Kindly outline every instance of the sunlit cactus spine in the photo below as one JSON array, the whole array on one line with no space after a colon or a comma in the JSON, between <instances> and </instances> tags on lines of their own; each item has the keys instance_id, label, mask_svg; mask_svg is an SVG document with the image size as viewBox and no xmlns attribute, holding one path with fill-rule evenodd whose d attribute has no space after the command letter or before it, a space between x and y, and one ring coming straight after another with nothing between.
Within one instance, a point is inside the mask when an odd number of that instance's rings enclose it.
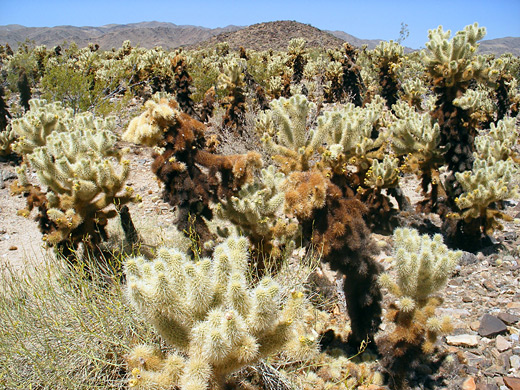
<instances>
[{"instance_id":1,"label":"sunlit cactus spine","mask_svg":"<svg viewBox=\"0 0 520 390\"><path fill-rule=\"evenodd\" d=\"M131 303L157 330L167 343L176 350L164 360L143 346L138 346L131 354L130 367L132 371L131 386L144 389L179 387L184 390L224 389L227 375L245 366L256 363L261 359L284 349L296 338L302 347L315 342L295 332L302 320L304 297L302 292L291 292L286 298L281 286L269 277L262 278L256 286L252 286L248 274L249 245L246 238L233 236L214 249L213 259L205 258L193 260L175 249L160 248L156 258L151 261L140 258L129 258L125 264L125 271L128 279L127 294ZM147 361L158 362L147 367Z\"/></svg>"}]
</instances>

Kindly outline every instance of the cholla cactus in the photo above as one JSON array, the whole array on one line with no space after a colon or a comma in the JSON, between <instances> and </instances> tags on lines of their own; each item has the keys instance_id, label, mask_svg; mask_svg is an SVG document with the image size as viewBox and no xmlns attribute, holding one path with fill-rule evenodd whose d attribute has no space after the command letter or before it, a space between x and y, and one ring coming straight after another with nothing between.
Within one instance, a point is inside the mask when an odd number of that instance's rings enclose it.
<instances>
[{"instance_id":1,"label":"cholla cactus","mask_svg":"<svg viewBox=\"0 0 520 390\"><path fill-rule=\"evenodd\" d=\"M473 162L474 145L473 141L478 123L477 117L471 115L472 100L470 95L463 97L469 87L471 80L482 82L488 82L498 77L499 72L491 67L483 56L476 56L477 42L485 36L486 30L475 23L460 31L449 41L450 31L444 32L441 26L437 29L429 31L429 40L426 44L428 51L423 52L422 59L433 82L433 90L437 95L436 106L432 113L432 117L439 124L441 132L441 146L446 146L445 159L451 172L446 178L445 187L451 207L457 208L453 203L454 198L460 195L462 190L455 178L455 173L470 170Z\"/></svg>"},{"instance_id":2,"label":"cholla cactus","mask_svg":"<svg viewBox=\"0 0 520 390\"><path fill-rule=\"evenodd\" d=\"M397 279L393 281L389 274L382 274L379 279L382 286L399 300L391 304L388 311L387 318L395 324L394 330L389 334L383 336L378 342L381 352L387 356L383 363L394 379L394 388L401 389L406 380L406 374L412 372L424 354L431 354L434 350L436 341L440 335L450 332L452 328L448 317L439 318L435 316L435 310L442 302L441 298L434 295L445 285L462 254L461 250L456 252L449 250L444 243L440 234L435 235L433 239L426 235L420 235L415 229L399 228L394 231L394 262L397 273Z\"/></svg>"},{"instance_id":3,"label":"cholla cactus","mask_svg":"<svg viewBox=\"0 0 520 390\"><path fill-rule=\"evenodd\" d=\"M164 138L164 132L170 122L174 122L176 117L179 113L177 103L172 99L168 99L158 103L154 98L145 102L145 112L131 121L127 129L123 135L123 140L130 142L151 146L160 146Z\"/></svg>"},{"instance_id":4,"label":"cholla cactus","mask_svg":"<svg viewBox=\"0 0 520 390\"><path fill-rule=\"evenodd\" d=\"M366 218L368 226L373 229L377 228L386 231L391 231L395 226L396 222L395 218L397 210L393 207L389 194L398 197L397 189L400 170L398 166L400 161L392 156L385 155L382 161L374 159L371 166L366 173L363 185L363 187L358 187L357 192L357 196L363 203L367 205L369 212Z\"/></svg>"},{"instance_id":5,"label":"cholla cactus","mask_svg":"<svg viewBox=\"0 0 520 390\"><path fill-rule=\"evenodd\" d=\"M303 73L305 65L307 61L305 49L306 40L302 38L296 38L289 41L287 52L290 57L289 63L292 68L293 72L292 80L296 83L300 83L303 77Z\"/></svg>"},{"instance_id":6,"label":"cholla cactus","mask_svg":"<svg viewBox=\"0 0 520 390\"><path fill-rule=\"evenodd\" d=\"M125 268L128 280L127 292L131 303L146 319L152 323L164 339L175 349L175 353L163 360L153 354L149 348L137 347L131 355L135 365L131 366L133 377L129 382L132 387L147 389L180 387L184 390L223 389L228 374L284 349L288 344L301 346L308 349L308 344L316 345L315 341L294 332L302 321L304 298L302 292L291 292L286 298L281 286L269 277L262 278L256 287L252 287L248 278L248 241L242 237L231 237L214 249L213 260L206 258L194 262L178 250L165 248L159 249L157 258L150 262L142 258L131 258L126 261ZM159 360L160 364L146 364ZM289 343L299 337L297 343Z\"/></svg>"},{"instance_id":7,"label":"cholla cactus","mask_svg":"<svg viewBox=\"0 0 520 390\"><path fill-rule=\"evenodd\" d=\"M475 139L475 145L478 158L485 159L491 157L497 160L506 160L511 157L516 163L520 163L520 157L514 148L520 138L519 130L516 126L516 118L505 118L497 122L497 125L491 123L491 128L487 134L477 136Z\"/></svg>"},{"instance_id":8,"label":"cholla cactus","mask_svg":"<svg viewBox=\"0 0 520 390\"><path fill-rule=\"evenodd\" d=\"M12 152L12 146L16 139L15 133L12 129L10 125L8 125L6 129L2 131L0 131L0 156L9 156Z\"/></svg>"},{"instance_id":9,"label":"cholla cactus","mask_svg":"<svg viewBox=\"0 0 520 390\"><path fill-rule=\"evenodd\" d=\"M408 104L418 110L421 110L424 97L425 97L428 91L424 81L419 78L411 78L403 81L401 85L402 89L403 89L402 100L406 101Z\"/></svg>"},{"instance_id":10,"label":"cholla cactus","mask_svg":"<svg viewBox=\"0 0 520 390\"><path fill-rule=\"evenodd\" d=\"M108 220L118 215L115 210L106 210L110 205L117 204L121 206L135 199L132 188L123 187L129 173L129 161L122 159L124 152L115 148L116 136L110 131L105 129L106 121L95 121L91 115L79 115L74 118L74 123L82 123L77 130L52 132L46 139L46 145L35 148L32 153L26 156L31 168L35 170L41 183L48 188L44 208L40 207L40 221L48 219L48 223L40 223L45 240L49 245L58 247L65 254L70 250L75 249L80 242L88 243L88 247L93 250L106 236L105 228ZM23 166L19 172L20 176L19 184L24 185L26 181ZM29 204L25 214L29 213L32 206Z\"/></svg>"},{"instance_id":11,"label":"cholla cactus","mask_svg":"<svg viewBox=\"0 0 520 390\"><path fill-rule=\"evenodd\" d=\"M284 174L276 171L276 167L272 166L262 170L260 175L253 183L247 184L234 196L220 203L217 207L217 215L230 221L241 229L247 235L254 245L254 249L270 256L275 259L280 258L283 249L290 250L296 247L293 240L299 231L299 225L297 219L288 217L283 213L285 194L283 187L286 179Z\"/></svg>"},{"instance_id":12,"label":"cholla cactus","mask_svg":"<svg viewBox=\"0 0 520 390\"><path fill-rule=\"evenodd\" d=\"M265 77L267 81L266 87L266 91L275 99L282 97L288 98L290 95L290 87L293 76L293 69L287 65L290 61L288 54L282 52L269 57L267 65L267 71Z\"/></svg>"},{"instance_id":13,"label":"cholla cactus","mask_svg":"<svg viewBox=\"0 0 520 390\"><path fill-rule=\"evenodd\" d=\"M31 153L37 147L45 145L48 136L53 132L60 132L67 131L70 127L73 120L73 110L69 108L64 108L61 102L48 103L43 99L31 99L29 102L30 109L22 118L13 120L12 125L13 130L17 136L18 140L13 147L16 152L23 155Z\"/></svg>"},{"instance_id":14,"label":"cholla cactus","mask_svg":"<svg viewBox=\"0 0 520 390\"><path fill-rule=\"evenodd\" d=\"M399 92L401 88L398 76L398 70L401 64L401 58L404 52L404 48L399 43L392 41L381 41L374 50L374 60L379 71L379 81L381 89L381 95L386 101L387 107L392 107L397 102Z\"/></svg>"},{"instance_id":15,"label":"cholla cactus","mask_svg":"<svg viewBox=\"0 0 520 390\"><path fill-rule=\"evenodd\" d=\"M457 173L456 176L464 191L462 195L455 199L456 204L461 211L458 213L451 213L449 216L464 220L465 224L471 224L472 219L479 229L476 233L479 239L482 234L490 235L495 229L501 229L502 225L498 222L497 218L509 221L513 219L499 210L489 207L496 202L517 196L518 187L512 184L511 180L519 171L518 166L510 159L497 161L492 156L485 159L476 158L472 170L461 173Z\"/></svg>"},{"instance_id":16,"label":"cholla cactus","mask_svg":"<svg viewBox=\"0 0 520 390\"><path fill-rule=\"evenodd\" d=\"M244 155L230 155L222 156L214 154L205 133L206 127L200 122L177 110L176 102L167 98L160 98L158 103L153 101L147 103L147 109L140 117L133 119L122 138L129 141L161 146L161 151L154 155L155 159L151 169L165 185L162 198L178 209L176 223L179 230L188 232L192 227L204 243L213 238L205 221L210 221L213 216L212 205L237 193L241 187L252 179L252 172L262 165L260 155L254 151ZM194 226L186 225L190 218L195 219Z\"/></svg>"},{"instance_id":17,"label":"cholla cactus","mask_svg":"<svg viewBox=\"0 0 520 390\"><path fill-rule=\"evenodd\" d=\"M342 64L338 61L332 61L328 63L327 68L325 73L324 90L324 94L325 102L330 103L336 102L340 102L342 98L343 94L343 69Z\"/></svg>"},{"instance_id":18,"label":"cholla cactus","mask_svg":"<svg viewBox=\"0 0 520 390\"><path fill-rule=\"evenodd\" d=\"M383 161L373 160L372 164L367 173L364 183L367 187L383 189L384 188L392 188L398 186L398 178L400 170L398 167L399 161L397 158L393 158L385 154Z\"/></svg>"},{"instance_id":19,"label":"cholla cactus","mask_svg":"<svg viewBox=\"0 0 520 390\"><path fill-rule=\"evenodd\" d=\"M223 125L226 127L237 130L240 133L245 120L246 105L245 100L245 91L244 72L246 64L244 60L238 60L233 58L224 65L224 69L219 78L218 88L227 91L227 97L223 98L221 104L227 110L224 116Z\"/></svg>"},{"instance_id":20,"label":"cholla cactus","mask_svg":"<svg viewBox=\"0 0 520 390\"><path fill-rule=\"evenodd\" d=\"M421 182L420 188L425 198L419 205L420 211L427 212L435 211L438 206L438 202L439 190L442 189L438 168L444 164L444 159L443 154L444 148L440 147L440 126L436 123L432 124L432 120L429 114L421 114L417 112L410 106L402 101L393 106L397 117L395 121L391 123L389 127L391 134L392 149L399 156L405 156L404 164L401 168L403 171L415 173L419 175Z\"/></svg>"},{"instance_id":21,"label":"cholla cactus","mask_svg":"<svg viewBox=\"0 0 520 390\"><path fill-rule=\"evenodd\" d=\"M356 165L360 177L364 177L364 173L368 170L372 163L373 158L383 159L383 149L386 138L384 133L380 132L376 137L371 137L378 127L378 123L382 120L384 112L384 100L375 98L371 103L362 108L355 107L353 103L346 104L341 110L326 112L318 118L317 133L325 135L327 146L323 154L324 159L337 175L345 173L347 164Z\"/></svg>"},{"instance_id":22,"label":"cholla cactus","mask_svg":"<svg viewBox=\"0 0 520 390\"><path fill-rule=\"evenodd\" d=\"M475 55L478 46L477 41L481 40L486 34L486 29L475 24L467 26L463 30L456 33L452 40L448 41L451 34L449 30L445 32L441 25L435 30L429 30L429 42L426 43L427 52L423 52L423 60L428 70L434 79L439 78L442 82L447 87L453 87L462 82L466 83L472 79L476 79L489 77L491 69L485 63L484 57ZM498 72L496 70L492 72L496 77ZM434 84L439 84L441 81L437 80Z\"/></svg>"},{"instance_id":23,"label":"cholla cactus","mask_svg":"<svg viewBox=\"0 0 520 390\"><path fill-rule=\"evenodd\" d=\"M294 171L305 171L310 169L310 160L313 155L321 144L324 138L324 132L320 129L308 129L308 120L310 112L315 108L315 104L308 101L306 97L302 95L296 95L288 99L282 98L271 101L271 109L264 114L259 116L257 124L257 132L263 132L262 141L275 160L281 164L281 168L284 173L288 173Z\"/></svg>"}]
</instances>

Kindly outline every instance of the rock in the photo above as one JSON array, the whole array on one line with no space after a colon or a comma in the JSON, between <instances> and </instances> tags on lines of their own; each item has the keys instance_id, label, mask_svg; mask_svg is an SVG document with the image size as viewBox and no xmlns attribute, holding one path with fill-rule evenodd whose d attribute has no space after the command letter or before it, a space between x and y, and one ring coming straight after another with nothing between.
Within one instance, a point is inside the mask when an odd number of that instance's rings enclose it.
<instances>
[{"instance_id":1,"label":"rock","mask_svg":"<svg viewBox=\"0 0 520 390\"><path fill-rule=\"evenodd\" d=\"M478 257L475 254L468 252L463 251L463 254L459 261L459 265L463 266L468 265L474 264L478 261Z\"/></svg>"},{"instance_id":2,"label":"rock","mask_svg":"<svg viewBox=\"0 0 520 390\"><path fill-rule=\"evenodd\" d=\"M505 386L506 385L508 389L513 390L520 390L520 378L510 377L504 377L503 379L504 381Z\"/></svg>"},{"instance_id":3,"label":"rock","mask_svg":"<svg viewBox=\"0 0 520 390\"><path fill-rule=\"evenodd\" d=\"M478 332L480 336L485 337L491 337L503 333L507 332L507 326L498 318L489 314L485 314L482 318L479 325Z\"/></svg>"},{"instance_id":4,"label":"rock","mask_svg":"<svg viewBox=\"0 0 520 390\"><path fill-rule=\"evenodd\" d=\"M478 383L476 387L476 390L497 390L499 389L497 385L493 384Z\"/></svg>"},{"instance_id":5,"label":"rock","mask_svg":"<svg viewBox=\"0 0 520 390\"><path fill-rule=\"evenodd\" d=\"M517 371L520 369L520 356L516 355L512 355L509 359L512 370L513 368L516 372Z\"/></svg>"},{"instance_id":6,"label":"rock","mask_svg":"<svg viewBox=\"0 0 520 390\"><path fill-rule=\"evenodd\" d=\"M488 291L495 291L496 289L495 285L490 281L489 280L485 280L482 284Z\"/></svg>"},{"instance_id":7,"label":"rock","mask_svg":"<svg viewBox=\"0 0 520 390\"><path fill-rule=\"evenodd\" d=\"M465 379L462 385L461 389L464 390L476 390L476 385L475 381L473 377L467 377L469 378Z\"/></svg>"},{"instance_id":8,"label":"rock","mask_svg":"<svg viewBox=\"0 0 520 390\"><path fill-rule=\"evenodd\" d=\"M463 335L449 336L446 337L446 341L448 345L457 346L474 347L478 346L479 342L479 338L478 335L462 334Z\"/></svg>"},{"instance_id":9,"label":"rock","mask_svg":"<svg viewBox=\"0 0 520 390\"><path fill-rule=\"evenodd\" d=\"M14 246L10 246L9 249L11 251L19 250L18 249L18 247L13 245Z\"/></svg>"},{"instance_id":10,"label":"rock","mask_svg":"<svg viewBox=\"0 0 520 390\"><path fill-rule=\"evenodd\" d=\"M515 309L520 310L520 302L511 302L509 303L508 303L506 307L509 309Z\"/></svg>"},{"instance_id":11,"label":"rock","mask_svg":"<svg viewBox=\"0 0 520 390\"><path fill-rule=\"evenodd\" d=\"M467 296L463 296L462 299L463 302L465 303L469 303L473 302L473 299L471 297Z\"/></svg>"},{"instance_id":12,"label":"rock","mask_svg":"<svg viewBox=\"0 0 520 390\"><path fill-rule=\"evenodd\" d=\"M507 313L502 312L497 315L497 317L501 320L507 325L512 325L520 321L520 317L518 316Z\"/></svg>"},{"instance_id":13,"label":"rock","mask_svg":"<svg viewBox=\"0 0 520 390\"><path fill-rule=\"evenodd\" d=\"M498 351L503 352L511 348L512 344L504 337L500 335L498 335L495 341L495 345Z\"/></svg>"},{"instance_id":14,"label":"rock","mask_svg":"<svg viewBox=\"0 0 520 390\"><path fill-rule=\"evenodd\" d=\"M465 353L464 351L464 358L465 358L468 365L471 366L476 366L485 359L484 358L484 357L477 355L471 352L466 351Z\"/></svg>"}]
</instances>

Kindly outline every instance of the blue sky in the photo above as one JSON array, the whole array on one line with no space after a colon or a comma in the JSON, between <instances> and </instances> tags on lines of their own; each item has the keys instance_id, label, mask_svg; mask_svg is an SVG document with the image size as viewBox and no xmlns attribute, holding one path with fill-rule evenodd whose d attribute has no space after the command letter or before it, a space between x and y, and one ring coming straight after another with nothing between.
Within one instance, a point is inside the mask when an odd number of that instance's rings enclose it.
<instances>
[{"instance_id":1,"label":"blue sky","mask_svg":"<svg viewBox=\"0 0 520 390\"><path fill-rule=\"evenodd\" d=\"M248 0L237 1L233 0L214 1L120 0L113 1L87 0L80 1L68 0L0 0L0 25L17 24L33 27L65 25L84 26L99 26L112 23L124 24L145 21L171 22L180 25L195 25L214 28L230 25L244 25L277 20L294 20L327 30L341 30L362 39L398 39L401 23L406 23L410 34L403 44L413 48L424 47L428 30L440 25L454 32L475 21L487 28L487 39L511 36L520 37L520 0L428 0L387 0L361 1L343 0L300 1L264 0L260 1Z\"/></svg>"}]
</instances>

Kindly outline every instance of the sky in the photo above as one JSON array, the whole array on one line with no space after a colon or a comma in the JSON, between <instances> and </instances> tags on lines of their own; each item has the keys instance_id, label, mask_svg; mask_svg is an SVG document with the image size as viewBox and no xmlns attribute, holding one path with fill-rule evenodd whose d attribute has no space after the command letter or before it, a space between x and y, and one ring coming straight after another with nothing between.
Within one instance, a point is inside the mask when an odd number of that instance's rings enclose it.
<instances>
[{"instance_id":1,"label":"sky","mask_svg":"<svg viewBox=\"0 0 520 390\"><path fill-rule=\"evenodd\" d=\"M323 30L340 30L362 39L398 40L402 23L407 25L409 35L402 45L417 49L423 47L428 38L428 30L441 25L453 33L476 21L487 29L485 40L510 36L520 37L520 0L428 0L372 0L359 1L347 0L323 0L319 1L297 0L244 0L240 1L230 0L215 1L179 0L113 0L0 0L0 25L19 24L29 27L49 27L61 25L86 26L100 26L113 23L118 24L136 23L146 21L170 22L179 25L194 25L212 28L233 25L245 26L257 23L281 20L293 20L311 25Z\"/></svg>"}]
</instances>

